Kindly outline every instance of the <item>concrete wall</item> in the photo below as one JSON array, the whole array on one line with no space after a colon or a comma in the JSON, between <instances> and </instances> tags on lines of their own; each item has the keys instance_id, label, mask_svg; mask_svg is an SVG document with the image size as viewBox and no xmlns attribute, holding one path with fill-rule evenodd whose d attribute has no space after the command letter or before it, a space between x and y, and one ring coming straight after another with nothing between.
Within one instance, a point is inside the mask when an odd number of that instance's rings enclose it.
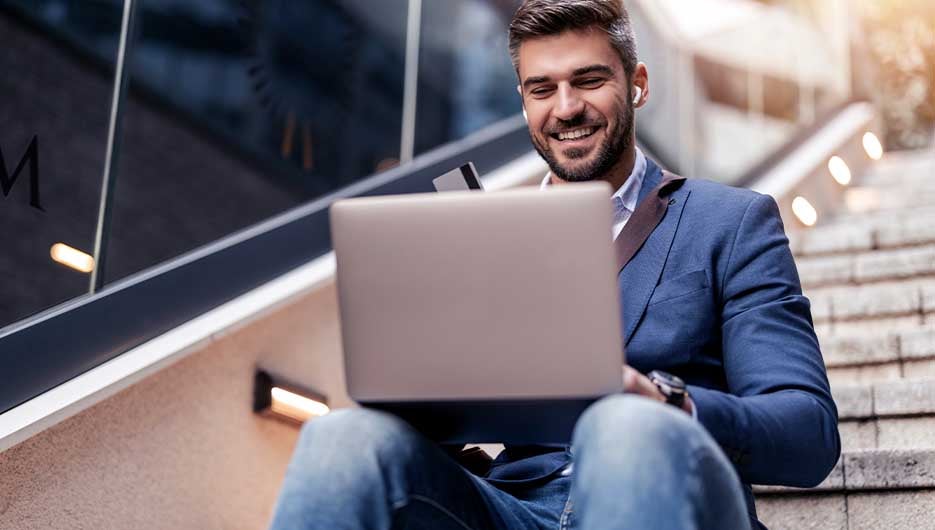
<instances>
[{"instance_id":1,"label":"concrete wall","mask_svg":"<svg viewBox=\"0 0 935 530\"><path fill-rule=\"evenodd\" d=\"M5 452L0 453L0 530L53 529L258 529L266 526L299 429L293 426L251 413L253 375L257 364L327 393L335 407L351 404L345 393L335 290L332 283L242 328L216 335L207 346L136 385Z\"/></svg>"}]
</instances>

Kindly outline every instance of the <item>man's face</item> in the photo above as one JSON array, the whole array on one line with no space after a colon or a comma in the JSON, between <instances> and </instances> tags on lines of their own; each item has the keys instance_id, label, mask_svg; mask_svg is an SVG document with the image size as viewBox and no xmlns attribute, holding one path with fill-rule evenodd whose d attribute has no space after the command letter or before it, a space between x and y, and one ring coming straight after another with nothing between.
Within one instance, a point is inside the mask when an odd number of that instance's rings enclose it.
<instances>
[{"instance_id":1,"label":"man's face","mask_svg":"<svg viewBox=\"0 0 935 530\"><path fill-rule=\"evenodd\" d=\"M527 116L529 131L533 144L555 175L566 181L584 181L605 178L632 144L633 128L633 107L630 90L621 60L604 33L599 31L569 31L557 35L526 40L521 44L519 52L519 68L520 88Z\"/></svg>"}]
</instances>

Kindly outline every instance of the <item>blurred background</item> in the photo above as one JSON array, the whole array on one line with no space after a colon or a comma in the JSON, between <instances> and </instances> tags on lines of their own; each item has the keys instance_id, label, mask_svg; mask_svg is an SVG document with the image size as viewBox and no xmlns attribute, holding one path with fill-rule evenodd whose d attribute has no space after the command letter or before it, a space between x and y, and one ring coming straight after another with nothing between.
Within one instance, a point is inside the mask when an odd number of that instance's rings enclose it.
<instances>
[{"instance_id":1,"label":"blurred background","mask_svg":"<svg viewBox=\"0 0 935 530\"><path fill-rule=\"evenodd\" d=\"M520 112L514 77L506 52L506 29L517 0L447 0L420 3L419 27L408 27L408 0L202 0L138 0L127 55L127 96L114 99L114 76L124 3L119 0L0 0L0 30L6 43L0 50L0 143L7 176L18 178L0 201L0 220L7 249L0 257L0 326L8 325L91 290L89 268L99 267L98 289L363 178L411 161L414 157L463 138ZM931 147L935 120L935 7L925 0L662 0L629 2L642 56L650 66L654 99L639 117L640 141L651 154L677 172L737 183L751 180L747 173L796 134L842 103L858 98L875 102L882 115L887 150ZM35 158L41 210L35 206L30 171ZM109 125L116 115L111 167L107 167ZM101 202L105 172L112 187L104 217ZM83 269L51 258L56 245ZM407 58L407 41L415 32L418 54ZM406 92L407 60L417 83ZM95 250L96 231L103 233Z\"/></svg>"}]
</instances>

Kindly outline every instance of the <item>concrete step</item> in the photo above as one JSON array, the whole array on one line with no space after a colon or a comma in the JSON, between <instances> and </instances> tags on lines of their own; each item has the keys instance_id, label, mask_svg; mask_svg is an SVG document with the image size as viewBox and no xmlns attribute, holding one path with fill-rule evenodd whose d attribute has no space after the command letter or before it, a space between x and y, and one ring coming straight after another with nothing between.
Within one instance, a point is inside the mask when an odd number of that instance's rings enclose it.
<instances>
[{"instance_id":1,"label":"concrete step","mask_svg":"<svg viewBox=\"0 0 935 530\"><path fill-rule=\"evenodd\" d=\"M921 518L930 509L935 509L935 379L920 381L900 381L857 386L834 388L834 394L839 410L843 450L842 457L827 479L815 488L809 489L768 486L755 486L759 517L772 530L837 529L841 530L891 528L895 530L923 528L934 528L930 517Z\"/></svg>"},{"instance_id":2,"label":"concrete step","mask_svg":"<svg viewBox=\"0 0 935 530\"><path fill-rule=\"evenodd\" d=\"M935 181L935 151L910 151L894 153L889 153L881 160L872 165L861 177L861 183L874 184L916 184Z\"/></svg>"},{"instance_id":3,"label":"concrete step","mask_svg":"<svg viewBox=\"0 0 935 530\"><path fill-rule=\"evenodd\" d=\"M835 285L851 285L935 275L935 242L921 246L871 251L859 251L840 255L800 257L796 262L803 288L807 288ZM935 219L931 219L934 227Z\"/></svg>"},{"instance_id":4,"label":"concrete step","mask_svg":"<svg viewBox=\"0 0 935 530\"><path fill-rule=\"evenodd\" d=\"M859 384L902 379L914 379L935 378L935 325L922 326L874 334L863 331L846 334L826 336L818 335L829 378L833 385L837 386Z\"/></svg>"},{"instance_id":5,"label":"concrete step","mask_svg":"<svg viewBox=\"0 0 935 530\"><path fill-rule=\"evenodd\" d=\"M772 530L802 530L806 529L839 530L874 529L887 528L895 530L935 529L935 521L930 515L935 506L935 450L919 449L915 450L865 450L844 452L841 459L827 480L814 489L805 489L778 487L755 487L758 511L761 520Z\"/></svg>"},{"instance_id":6,"label":"concrete step","mask_svg":"<svg viewBox=\"0 0 935 530\"><path fill-rule=\"evenodd\" d=\"M935 156L935 150L887 153L882 160L871 165L846 192L845 201L850 207L836 213L834 218L823 219L820 226L802 234L793 241L793 249L796 255L814 255L909 246L935 242Z\"/></svg>"},{"instance_id":7,"label":"concrete step","mask_svg":"<svg viewBox=\"0 0 935 530\"><path fill-rule=\"evenodd\" d=\"M840 417L839 425L844 453L829 478L815 489L756 487L759 517L772 530L847 530L935 528L935 454L935 205L935 152L887 154L846 196L850 207L857 209L792 238L791 244L806 294L812 301L815 321Z\"/></svg>"},{"instance_id":8,"label":"concrete step","mask_svg":"<svg viewBox=\"0 0 935 530\"><path fill-rule=\"evenodd\" d=\"M910 209L918 207L927 207L935 203L935 183L928 181L924 181L915 185L902 183L890 185L868 185L852 186L846 191L845 198L846 204L857 213L864 212L870 209L878 211L894 211Z\"/></svg>"},{"instance_id":9,"label":"concrete step","mask_svg":"<svg viewBox=\"0 0 935 530\"><path fill-rule=\"evenodd\" d=\"M930 193L935 190L935 174L907 173L900 174L869 175L852 184L847 190L875 190L876 195L897 199L905 199L919 192Z\"/></svg>"},{"instance_id":10,"label":"concrete step","mask_svg":"<svg viewBox=\"0 0 935 530\"><path fill-rule=\"evenodd\" d=\"M813 317L816 323L831 323L831 333L836 335L835 324L851 321L867 321L891 318L911 317L916 319L918 325L923 325L935 311L935 276L894 281L887 281L869 284L822 287L806 289L805 293L811 301Z\"/></svg>"},{"instance_id":11,"label":"concrete step","mask_svg":"<svg viewBox=\"0 0 935 530\"><path fill-rule=\"evenodd\" d=\"M839 429L842 439L842 446L845 451L869 449L935 449L935 378L919 380L900 380L863 385L841 386L832 386L834 398L839 411Z\"/></svg>"},{"instance_id":12,"label":"concrete step","mask_svg":"<svg viewBox=\"0 0 935 530\"><path fill-rule=\"evenodd\" d=\"M930 488L888 490L860 489L812 493L761 494L757 496L757 507L759 518L772 530L935 530L935 519L930 515L935 509L935 489Z\"/></svg>"},{"instance_id":13,"label":"concrete step","mask_svg":"<svg viewBox=\"0 0 935 530\"><path fill-rule=\"evenodd\" d=\"M849 215L842 215L828 222L790 238L790 243L793 253L798 257L848 253L931 244L935 243L935 199L924 207L914 208L908 211L890 210Z\"/></svg>"},{"instance_id":14,"label":"concrete step","mask_svg":"<svg viewBox=\"0 0 935 530\"><path fill-rule=\"evenodd\" d=\"M917 187L935 186L935 160L925 159L914 163L894 164L884 167L874 168L864 173L856 183L861 186L869 186L899 190L911 189Z\"/></svg>"},{"instance_id":15,"label":"concrete step","mask_svg":"<svg viewBox=\"0 0 935 530\"><path fill-rule=\"evenodd\" d=\"M935 449L925 448L921 449L871 449L843 451L840 459L827 478L815 488L797 488L782 486L754 486L754 492L759 496L798 494L813 494L833 492L885 491L915 489L931 489L935 493Z\"/></svg>"},{"instance_id":16,"label":"concrete step","mask_svg":"<svg viewBox=\"0 0 935 530\"><path fill-rule=\"evenodd\" d=\"M871 167L851 183L851 188L864 187L871 187L895 196L901 195L908 196L919 190L935 190L935 160L926 159L916 161L877 165L876 167Z\"/></svg>"}]
</instances>

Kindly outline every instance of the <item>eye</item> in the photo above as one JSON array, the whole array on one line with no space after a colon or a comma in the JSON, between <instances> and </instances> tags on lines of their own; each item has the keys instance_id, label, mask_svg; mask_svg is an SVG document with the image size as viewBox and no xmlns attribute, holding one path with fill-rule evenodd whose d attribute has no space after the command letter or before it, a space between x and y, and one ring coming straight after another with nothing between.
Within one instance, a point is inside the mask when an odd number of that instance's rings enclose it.
<instances>
[{"instance_id":1,"label":"eye","mask_svg":"<svg viewBox=\"0 0 935 530\"><path fill-rule=\"evenodd\" d=\"M534 88L529 92L532 96L541 98L542 97L546 97L555 91L553 87L543 86L545 87L538 87Z\"/></svg>"},{"instance_id":2,"label":"eye","mask_svg":"<svg viewBox=\"0 0 935 530\"><path fill-rule=\"evenodd\" d=\"M587 88L596 88L600 86L604 83L604 79L597 77L590 77L592 78L587 78L580 80L577 84L582 87Z\"/></svg>"}]
</instances>

